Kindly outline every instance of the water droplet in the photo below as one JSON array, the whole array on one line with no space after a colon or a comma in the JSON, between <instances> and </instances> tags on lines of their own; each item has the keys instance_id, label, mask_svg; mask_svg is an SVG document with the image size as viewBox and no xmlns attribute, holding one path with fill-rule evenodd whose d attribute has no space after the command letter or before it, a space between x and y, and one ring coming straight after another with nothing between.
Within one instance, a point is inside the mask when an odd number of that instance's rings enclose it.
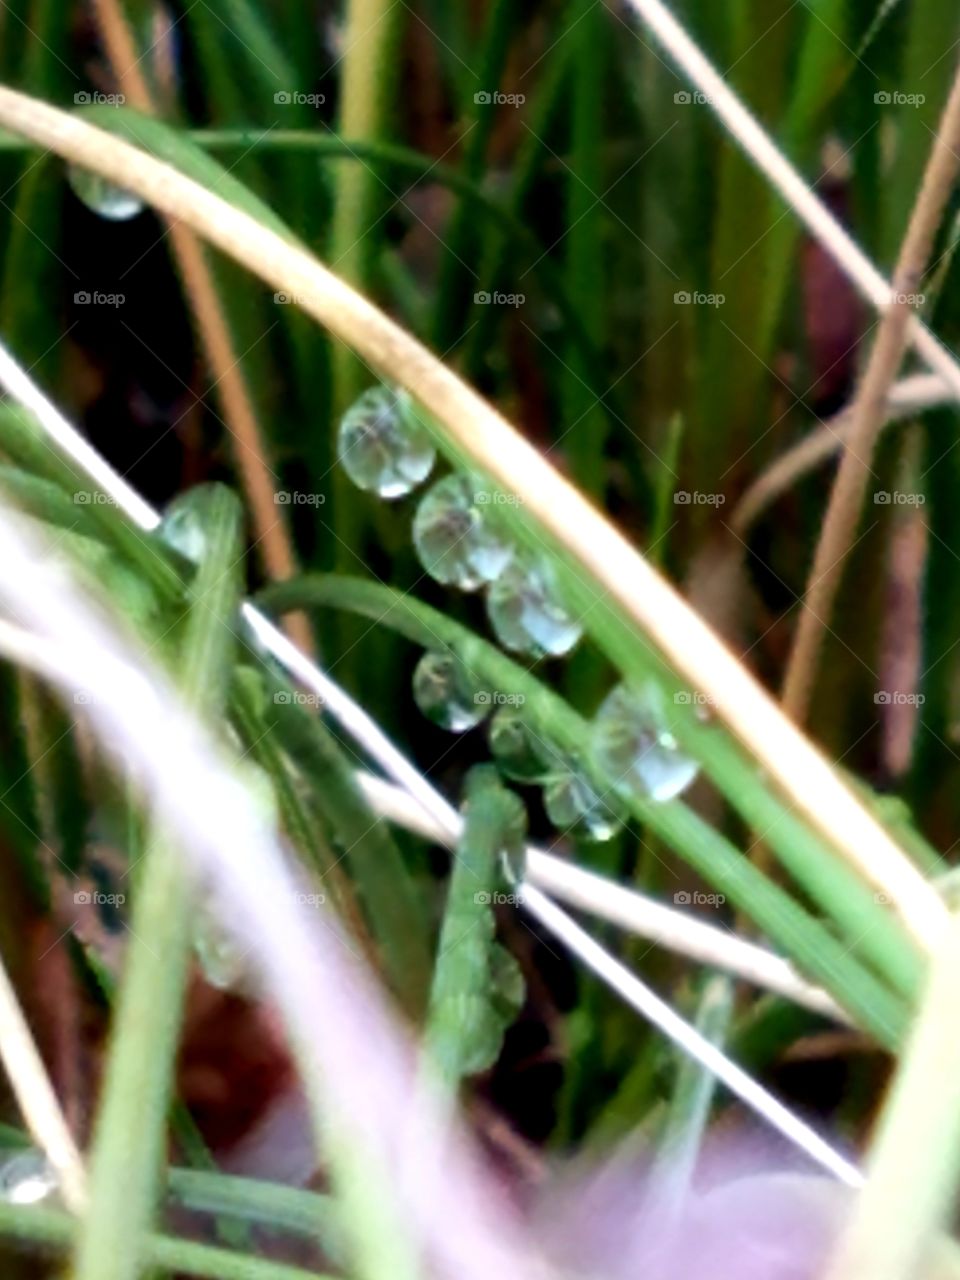
<instances>
[{"instance_id":1,"label":"water droplet","mask_svg":"<svg viewBox=\"0 0 960 1280\"><path fill-rule=\"evenodd\" d=\"M345 413L340 424L338 439L339 460L350 479L361 489L374 492L386 499L399 498L409 493L431 473L436 457L435 449L411 399L405 391L380 385L364 392Z\"/></svg>"},{"instance_id":2,"label":"water droplet","mask_svg":"<svg viewBox=\"0 0 960 1280\"><path fill-rule=\"evenodd\" d=\"M199 565L207 550L208 540L202 519L195 505L190 500L190 494L185 494L171 502L165 511L158 531L163 541L193 564Z\"/></svg>"},{"instance_id":3,"label":"water droplet","mask_svg":"<svg viewBox=\"0 0 960 1280\"><path fill-rule=\"evenodd\" d=\"M5 1159L0 1167L0 1199L13 1204L27 1204L38 1203L54 1195L58 1188L58 1179L43 1151L32 1148L17 1152Z\"/></svg>"},{"instance_id":4,"label":"water droplet","mask_svg":"<svg viewBox=\"0 0 960 1280\"><path fill-rule=\"evenodd\" d=\"M659 686L649 680L639 691L622 684L615 687L600 706L594 722L593 747L597 761L618 791L627 794L637 791L657 801L666 801L680 794L697 776L698 762L683 753L673 735L666 700Z\"/></svg>"},{"instance_id":5,"label":"water droplet","mask_svg":"<svg viewBox=\"0 0 960 1280\"><path fill-rule=\"evenodd\" d=\"M582 636L583 628L561 601L552 565L545 558L522 555L516 557L490 587L487 596L488 617L498 639L505 648L539 657L544 655L559 656L568 653Z\"/></svg>"},{"instance_id":6,"label":"water droplet","mask_svg":"<svg viewBox=\"0 0 960 1280\"><path fill-rule=\"evenodd\" d=\"M476 498L483 492L469 476L457 472L438 481L421 500L413 524L413 540L419 558L426 571L437 581L467 591L472 591L497 578L509 562L514 552L513 544L499 526L494 511Z\"/></svg>"},{"instance_id":7,"label":"water droplet","mask_svg":"<svg viewBox=\"0 0 960 1280\"><path fill-rule=\"evenodd\" d=\"M502 774L513 780L523 782L541 782L556 765L555 750L551 745L539 740L534 732L525 721L521 712L516 707L506 706L500 708L491 719L488 731L488 741L491 751Z\"/></svg>"},{"instance_id":8,"label":"water droplet","mask_svg":"<svg viewBox=\"0 0 960 1280\"><path fill-rule=\"evenodd\" d=\"M249 946L223 923L216 909L216 899L201 899L194 922L192 939L194 952L207 981L220 990L245 993L249 991ZM273 781L266 769L251 760L238 761L235 767L258 816L269 829L276 831L280 825L280 807Z\"/></svg>"},{"instance_id":9,"label":"water droplet","mask_svg":"<svg viewBox=\"0 0 960 1280\"><path fill-rule=\"evenodd\" d=\"M112 221L126 221L140 214L145 209L145 203L139 196L109 182L100 175L78 166L69 166L68 171L68 181L75 194L93 213Z\"/></svg>"},{"instance_id":10,"label":"water droplet","mask_svg":"<svg viewBox=\"0 0 960 1280\"><path fill-rule=\"evenodd\" d=\"M472 729L483 720L489 709L486 700L477 701L462 666L450 653L427 652L419 660L413 676L413 697L420 711L429 719L442 728L454 733L462 733Z\"/></svg>"},{"instance_id":11,"label":"water droplet","mask_svg":"<svg viewBox=\"0 0 960 1280\"><path fill-rule=\"evenodd\" d=\"M194 928L193 946L198 961L206 979L212 987L225 991L234 990L241 986L247 970L244 951L228 934L211 911L201 906L199 916Z\"/></svg>"},{"instance_id":12,"label":"water droplet","mask_svg":"<svg viewBox=\"0 0 960 1280\"><path fill-rule=\"evenodd\" d=\"M551 822L561 831L575 837L603 841L613 838L621 828L622 823L612 809L585 778L573 769L554 776L544 787L543 794L544 809Z\"/></svg>"}]
</instances>

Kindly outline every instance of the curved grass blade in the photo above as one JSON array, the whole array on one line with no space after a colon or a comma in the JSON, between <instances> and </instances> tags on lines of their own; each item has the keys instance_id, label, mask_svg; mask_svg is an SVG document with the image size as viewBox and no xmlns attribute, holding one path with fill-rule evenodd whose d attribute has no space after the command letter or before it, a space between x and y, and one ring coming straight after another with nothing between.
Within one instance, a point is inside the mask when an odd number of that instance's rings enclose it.
<instances>
[{"instance_id":1,"label":"curved grass blade","mask_svg":"<svg viewBox=\"0 0 960 1280\"><path fill-rule=\"evenodd\" d=\"M633 795L628 806L633 816L663 838L677 853L749 916L812 978L823 985L858 1020L885 1044L897 1044L905 1028L906 1012L902 1003L851 955L848 948L756 868L736 848L680 801L657 803ZM426 648L450 648L470 672L487 680L493 688L524 694L524 714L538 735L547 743L556 743L579 759L589 731L586 722L566 703L498 649L447 616L408 596L371 582L330 575L308 575L295 582L273 585L257 597L268 611L318 607L344 608L359 612ZM597 775L601 795L609 788L609 781ZM898 956L891 950L887 955L893 969ZM903 936L894 932L895 944L905 946Z\"/></svg>"}]
</instances>

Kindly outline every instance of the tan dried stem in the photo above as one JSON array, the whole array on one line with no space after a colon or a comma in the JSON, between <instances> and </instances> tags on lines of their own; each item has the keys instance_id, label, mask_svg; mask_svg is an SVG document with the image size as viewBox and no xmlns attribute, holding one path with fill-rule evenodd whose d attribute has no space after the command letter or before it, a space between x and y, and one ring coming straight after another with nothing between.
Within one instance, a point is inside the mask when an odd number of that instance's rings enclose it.
<instances>
[{"instance_id":1,"label":"tan dried stem","mask_svg":"<svg viewBox=\"0 0 960 1280\"><path fill-rule=\"evenodd\" d=\"M882 428L888 394L909 343L913 310L908 299L916 294L929 260L935 236L960 169L960 72L958 68L902 244L894 276L892 301L881 322L855 403L849 435L831 493L811 568L783 686L783 709L799 725L807 719L824 639L849 552L854 543L877 437Z\"/></svg>"},{"instance_id":2,"label":"tan dried stem","mask_svg":"<svg viewBox=\"0 0 960 1280\"><path fill-rule=\"evenodd\" d=\"M270 289L294 294L305 311L354 349L384 376L408 388L438 421L457 450L498 485L522 499L532 521L579 563L601 594L616 604L692 686L711 696L716 713L756 758L787 799L871 885L887 894L924 951L934 947L949 918L943 902L892 838L843 783L824 758L783 715L782 711L686 602L606 519L487 403L407 333L315 259L171 167L70 114L11 89L0 86L0 124L141 196L169 217L176 217L262 278Z\"/></svg>"},{"instance_id":3,"label":"tan dried stem","mask_svg":"<svg viewBox=\"0 0 960 1280\"><path fill-rule=\"evenodd\" d=\"M282 581L296 574L298 566L286 527L277 510L273 473L267 462L262 436L247 386L204 251L195 234L175 217L168 218L168 233L212 377L220 398L224 419L234 444L234 459L250 509L256 547L264 572L272 580ZM147 115L157 114L151 90L141 70L141 61L119 0L94 0L94 6L111 69L133 107ZM303 614L292 614L284 625L292 640L306 652L312 652L313 644L309 623Z\"/></svg>"}]
</instances>

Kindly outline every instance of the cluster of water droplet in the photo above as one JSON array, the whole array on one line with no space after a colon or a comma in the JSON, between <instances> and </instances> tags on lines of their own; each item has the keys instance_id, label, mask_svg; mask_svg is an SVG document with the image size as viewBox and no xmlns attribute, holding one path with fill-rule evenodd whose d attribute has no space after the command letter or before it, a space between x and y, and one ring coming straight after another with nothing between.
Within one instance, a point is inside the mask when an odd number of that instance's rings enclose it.
<instances>
[{"instance_id":1,"label":"cluster of water droplet","mask_svg":"<svg viewBox=\"0 0 960 1280\"><path fill-rule=\"evenodd\" d=\"M424 570L439 583L469 592L485 589L490 625L504 648L536 657L562 655L570 651L582 635L582 628L565 605L551 563L544 557L518 550L498 511L497 494L464 473L456 472L435 482L421 499L413 521L413 544ZM406 495L427 478L437 459L428 428L406 392L379 385L363 393L341 419L337 452L347 474L359 487L391 500Z\"/></svg>"},{"instance_id":2,"label":"cluster of water droplet","mask_svg":"<svg viewBox=\"0 0 960 1280\"><path fill-rule=\"evenodd\" d=\"M503 707L493 716L488 729L489 746L501 772L513 781L541 785L544 810L551 823L560 830L577 838L604 840L612 838L623 825L615 798L602 796L591 781L583 762L565 753L553 743L534 732L519 708Z\"/></svg>"},{"instance_id":3,"label":"cluster of water droplet","mask_svg":"<svg viewBox=\"0 0 960 1280\"><path fill-rule=\"evenodd\" d=\"M545 812L554 826L577 837L608 840L622 827L621 797L639 794L658 801L670 800L691 783L697 764L679 750L660 688L653 683L639 690L617 685L599 708L580 759L539 738L519 706L499 706L489 724L489 747L503 775L512 780L541 787ZM582 627L566 606L552 561L516 546L503 522L496 494L465 473L455 472L434 483L420 500L413 522L413 543L423 569L439 583L468 592L484 590L490 626L503 648L537 658L567 654L582 636ZM403 497L428 477L436 459L429 432L406 393L381 386L365 392L345 414L339 432L339 457L347 473L358 486L387 498ZM429 720L452 733L464 733L478 726L492 710L490 695L454 653L425 652L413 673L413 698ZM613 780L613 791L603 794L592 780L602 775Z\"/></svg>"}]
</instances>

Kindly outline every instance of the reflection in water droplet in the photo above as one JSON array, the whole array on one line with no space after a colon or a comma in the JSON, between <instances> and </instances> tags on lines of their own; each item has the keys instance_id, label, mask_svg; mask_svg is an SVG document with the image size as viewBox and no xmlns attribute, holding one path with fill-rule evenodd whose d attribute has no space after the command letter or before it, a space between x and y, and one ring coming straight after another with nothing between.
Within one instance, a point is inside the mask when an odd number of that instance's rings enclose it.
<instances>
[{"instance_id":1,"label":"reflection in water droplet","mask_svg":"<svg viewBox=\"0 0 960 1280\"><path fill-rule=\"evenodd\" d=\"M221 990L235 990L241 985L246 973L245 952L227 933L211 911L201 907L198 920L194 927L193 947L206 980L213 986Z\"/></svg>"},{"instance_id":2,"label":"reflection in water droplet","mask_svg":"<svg viewBox=\"0 0 960 1280\"><path fill-rule=\"evenodd\" d=\"M489 704L484 698L478 702L461 664L449 653L427 652L420 658L413 676L413 697L420 711L429 719L442 728L455 733L463 733L473 728L483 720L489 709Z\"/></svg>"},{"instance_id":3,"label":"reflection in water droplet","mask_svg":"<svg viewBox=\"0 0 960 1280\"><path fill-rule=\"evenodd\" d=\"M33 1204L47 1199L55 1194L58 1188L58 1180L43 1151L31 1148L17 1152L5 1158L0 1166L0 1199L12 1204Z\"/></svg>"},{"instance_id":4,"label":"reflection in water droplet","mask_svg":"<svg viewBox=\"0 0 960 1280\"><path fill-rule=\"evenodd\" d=\"M552 566L545 558L518 554L489 588L487 598L488 617L498 639L505 648L539 657L544 655L559 656L568 653L582 636L583 627L562 604Z\"/></svg>"},{"instance_id":5,"label":"reflection in water droplet","mask_svg":"<svg viewBox=\"0 0 960 1280\"><path fill-rule=\"evenodd\" d=\"M162 540L193 564L199 565L206 552L208 543L206 532L199 513L187 494L182 496L184 500L174 499L165 510L158 532Z\"/></svg>"},{"instance_id":6,"label":"reflection in water droplet","mask_svg":"<svg viewBox=\"0 0 960 1280\"><path fill-rule=\"evenodd\" d=\"M622 824L616 815L588 781L575 771L571 770L554 776L544 787L543 794L544 809L551 822L561 831L574 837L602 841L610 840L621 828Z\"/></svg>"},{"instance_id":7,"label":"reflection in water droplet","mask_svg":"<svg viewBox=\"0 0 960 1280\"><path fill-rule=\"evenodd\" d=\"M126 221L140 214L145 208L144 202L136 195L109 182L100 175L78 166L69 166L68 171L68 181L76 196L93 212L111 221Z\"/></svg>"},{"instance_id":8,"label":"reflection in water droplet","mask_svg":"<svg viewBox=\"0 0 960 1280\"><path fill-rule=\"evenodd\" d=\"M225 991L249 994L249 946L228 929L217 914L215 900L200 901L193 925L193 949L205 977L212 986ZM280 808L273 780L266 769L245 758L235 766L247 793L263 823L270 829L277 830L280 825Z\"/></svg>"},{"instance_id":9,"label":"reflection in water droplet","mask_svg":"<svg viewBox=\"0 0 960 1280\"><path fill-rule=\"evenodd\" d=\"M504 776L520 782L540 782L559 767L563 767L563 759L558 748L538 735L525 720L522 713L517 707L508 705L500 708L491 719L488 731L489 746L499 769Z\"/></svg>"},{"instance_id":10,"label":"reflection in water droplet","mask_svg":"<svg viewBox=\"0 0 960 1280\"><path fill-rule=\"evenodd\" d=\"M339 460L350 479L361 489L374 492L386 499L400 498L410 492L428 476L435 462L435 449L412 401L405 391L378 385L364 392L344 414L339 427L338 442Z\"/></svg>"},{"instance_id":11,"label":"reflection in water droplet","mask_svg":"<svg viewBox=\"0 0 960 1280\"><path fill-rule=\"evenodd\" d=\"M421 500L413 524L413 540L419 558L426 571L438 582L470 592L497 578L513 556L514 546L499 526L494 509L475 500L478 493L484 493L468 475L456 473L437 481Z\"/></svg>"},{"instance_id":12,"label":"reflection in water droplet","mask_svg":"<svg viewBox=\"0 0 960 1280\"><path fill-rule=\"evenodd\" d=\"M488 731L488 741L491 752L501 773L508 778L518 781L540 781L548 771L541 754L535 748L530 731L524 722L522 715L515 707L506 706L500 708L491 719Z\"/></svg>"},{"instance_id":13,"label":"reflection in water droplet","mask_svg":"<svg viewBox=\"0 0 960 1280\"><path fill-rule=\"evenodd\" d=\"M670 730L671 724L667 702L659 686L650 680L639 691L622 684L615 687L600 706L594 722L593 747L599 765L609 777L616 789L626 794L637 791L657 801L666 801L680 794L696 777L699 768L696 760L684 754Z\"/></svg>"}]
</instances>

